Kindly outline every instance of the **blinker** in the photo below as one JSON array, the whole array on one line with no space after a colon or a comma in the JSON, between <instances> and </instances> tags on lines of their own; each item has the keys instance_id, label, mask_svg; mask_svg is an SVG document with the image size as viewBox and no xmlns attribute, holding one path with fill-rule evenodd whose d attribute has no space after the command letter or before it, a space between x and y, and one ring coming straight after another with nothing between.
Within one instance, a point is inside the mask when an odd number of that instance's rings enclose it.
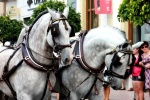
<instances>
[{"instance_id":1,"label":"blinker","mask_svg":"<svg viewBox=\"0 0 150 100\"><path fill-rule=\"evenodd\" d=\"M60 33L59 28L59 24L57 22L56 24L52 24L51 27L51 33L53 37L55 37L59 36Z\"/></svg>"}]
</instances>

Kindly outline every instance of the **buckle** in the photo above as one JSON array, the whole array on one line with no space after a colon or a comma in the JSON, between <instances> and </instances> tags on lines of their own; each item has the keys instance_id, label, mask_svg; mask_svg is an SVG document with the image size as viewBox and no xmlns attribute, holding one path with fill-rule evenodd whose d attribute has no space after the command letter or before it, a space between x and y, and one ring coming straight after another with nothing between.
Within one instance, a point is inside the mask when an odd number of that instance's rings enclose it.
<instances>
[{"instance_id":1,"label":"buckle","mask_svg":"<svg viewBox=\"0 0 150 100\"><path fill-rule=\"evenodd\" d=\"M27 56L23 59L27 60L31 59Z\"/></svg>"},{"instance_id":2,"label":"buckle","mask_svg":"<svg viewBox=\"0 0 150 100\"><path fill-rule=\"evenodd\" d=\"M81 56L80 55L76 55L76 58L81 58Z\"/></svg>"}]
</instances>

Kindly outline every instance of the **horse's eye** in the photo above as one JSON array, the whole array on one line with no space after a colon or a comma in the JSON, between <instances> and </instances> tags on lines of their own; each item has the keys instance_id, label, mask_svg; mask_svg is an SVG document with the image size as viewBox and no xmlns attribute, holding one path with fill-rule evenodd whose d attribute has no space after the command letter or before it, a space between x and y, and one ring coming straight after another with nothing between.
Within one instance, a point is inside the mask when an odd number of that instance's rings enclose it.
<instances>
[{"instance_id":1,"label":"horse's eye","mask_svg":"<svg viewBox=\"0 0 150 100\"><path fill-rule=\"evenodd\" d=\"M125 59L125 55L124 54L121 58L121 59Z\"/></svg>"}]
</instances>

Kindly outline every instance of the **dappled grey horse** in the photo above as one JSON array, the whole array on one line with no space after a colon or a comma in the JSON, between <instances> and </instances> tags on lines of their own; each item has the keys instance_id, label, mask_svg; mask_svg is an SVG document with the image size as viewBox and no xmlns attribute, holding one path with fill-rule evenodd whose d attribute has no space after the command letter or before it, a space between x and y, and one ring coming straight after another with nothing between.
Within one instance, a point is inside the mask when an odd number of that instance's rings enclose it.
<instances>
[{"instance_id":1,"label":"dappled grey horse","mask_svg":"<svg viewBox=\"0 0 150 100\"><path fill-rule=\"evenodd\" d=\"M70 49L69 36L71 31L71 27L67 21L67 17L69 12L69 7L66 7L63 13L59 12L52 11L52 10L48 8L48 11L45 11L40 14L29 28L27 31L23 30L22 31L21 34L25 34L23 33L22 32L27 32L27 33L23 38L24 41L21 42L21 45L17 46L16 49L11 49L3 47L0 48L0 61L1 59L0 68L0 74L1 78L0 85L0 90L10 97L11 97L17 100L49 100L51 93L47 84L49 83L53 86L54 86L56 79L54 74L55 66L58 62L56 61L59 61L61 65L68 65L70 61ZM56 59L53 55L53 51L56 51L58 54L60 59Z\"/></svg>"},{"instance_id":2,"label":"dappled grey horse","mask_svg":"<svg viewBox=\"0 0 150 100\"><path fill-rule=\"evenodd\" d=\"M82 100L86 99L93 100L99 100L103 97L100 96L100 90L102 86L103 79L103 75L102 73L105 66L108 66L107 75L116 76L111 79L111 86L115 89L120 89L121 87L122 80L119 78L123 78L128 64L130 64L132 59L131 54L131 47L127 40L127 39L124 32L119 29L114 27L107 26L105 27L100 27L92 29L87 32L86 31L81 33L75 43L73 44L72 49L74 56L74 58L71 65L69 66L62 67L56 74L59 79L60 83L62 83L59 87L58 83L56 89L60 87L60 91L59 91L62 96L60 99L63 100Z\"/></svg>"}]
</instances>

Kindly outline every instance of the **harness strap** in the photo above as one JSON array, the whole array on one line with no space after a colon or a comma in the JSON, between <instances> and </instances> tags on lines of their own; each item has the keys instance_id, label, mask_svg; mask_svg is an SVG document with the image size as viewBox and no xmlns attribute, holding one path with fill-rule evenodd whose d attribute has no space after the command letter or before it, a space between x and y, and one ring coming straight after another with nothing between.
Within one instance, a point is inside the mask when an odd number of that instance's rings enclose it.
<instances>
[{"instance_id":1,"label":"harness strap","mask_svg":"<svg viewBox=\"0 0 150 100\"><path fill-rule=\"evenodd\" d=\"M11 91L11 93L12 93L15 100L17 100L17 96L15 91L14 90L9 80L9 78L4 78L6 79L3 79Z\"/></svg>"},{"instance_id":2,"label":"harness strap","mask_svg":"<svg viewBox=\"0 0 150 100\"><path fill-rule=\"evenodd\" d=\"M105 75L114 76L118 78L124 79L124 75L120 75L113 71L112 70L112 66L113 66L111 62L110 69L108 70L109 69L105 70L105 74L104 72Z\"/></svg>"},{"instance_id":3,"label":"harness strap","mask_svg":"<svg viewBox=\"0 0 150 100\"><path fill-rule=\"evenodd\" d=\"M41 100L43 100L44 97L46 92L49 80L50 72L51 71L47 71L47 77L44 90Z\"/></svg>"},{"instance_id":4,"label":"harness strap","mask_svg":"<svg viewBox=\"0 0 150 100\"><path fill-rule=\"evenodd\" d=\"M91 73L90 73L87 78L84 79L79 85L75 87L72 91L74 91L82 84L88 79L89 79L89 78L91 75Z\"/></svg>"},{"instance_id":5,"label":"harness strap","mask_svg":"<svg viewBox=\"0 0 150 100\"><path fill-rule=\"evenodd\" d=\"M86 95L82 98L79 100L84 100L88 97L92 90L95 84L96 84L97 78L95 77L94 81L90 89Z\"/></svg>"},{"instance_id":6,"label":"harness strap","mask_svg":"<svg viewBox=\"0 0 150 100\"><path fill-rule=\"evenodd\" d=\"M22 64L24 60L22 59L18 64L13 66L12 69L11 69L8 71L4 70L2 77L2 79L9 77L16 71L18 67Z\"/></svg>"},{"instance_id":7,"label":"harness strap","mask_svg":"<svg viewBox=\"0 0 150 100\"><path fill-rule=\"evenodd\" d=\"M24 61L30 66L35 69L39 70L40 71L47 72L47 70L54 70L56 67L58 63L58 61L56 58L53 62L52 60L53 63L49 65L42 64L36 61L31 54L28 53L30 53L28 49L27 51L28 48L24 45L26 44L22 44L22 53Z\"/></svg>"},{"instance_id":8,"label":"harness strap","mask_svg":"<svg viewBox=\"0 0 150 100\"><path fill-rule=\"evenodd\" d=\"M5 63L3 74L6 72L8 72L8 66L10 61L15 54L20 48L17 48L9 58L6 64Z\"/></svg>"},{"instance_id":9,"label":"harness strap","mask_svg":"<svg viewBox=\"0 0 150 100\"><path fill-rule=\"evenodd\" d=\"M94 87L95 91L95 95L98 95L99 93L98 88L97 90L97 85L95 83Z\"/></svg>"},{"instance_id":10,"label":"harness strap","mask_svg":"<svg viewBox=\"0 0 150 100\"><path fill-rule=\"evenodd\" d=\"M132 52L133 51L123 49L118 51L116 51L116 49L118 46L110 52L105 55L109 55L114 53L114 55L112 59L112 62L111 62L109 70L107 69L105 72L106 75L114 76L118 78L124 79L125 77L125 75L121 75L113 71L112 70L113 66L115 66L114 63L115 61L114 60L118 52L125 53L123 54L128 54L129 56L127 64L129 65L130 61L130 55Z\"/></svg>"},{"instance_id":11,"label":"harness strap","mask_svg":"<svg viewBox=\"0 0 150 100\"><path fill-rule=\"evenodd\" d=\"M106 70L105 73L107 75L114 76L118 78L124 79L124 75L120 75L110 70Z\"/></svg>"},{"instance_id":12,"label":"harness strap","mask_svg":"<svg viewBox=\"0 0 150 100\"><path fill-rule=\"evenodd\" d=\"M8 49L14 49L12 48L6 48L2 50L1 49L0 53Z\"/></svg>"},{"instance_id":13,"label":"harness strap","mask_svg":"<svg viewBox=\"0 0 150 100\"><path fill-rule=\"evenodd\" d=\"M15 100L17 100L16 92L14 90L9 80L10 75L12 75L23 62L23 60L21 60L18 64L13 67L10 71L6 72L5 73L6 69L4 72L2 76L2 78L8 86L10 89L13 95Z\"/></svg>"},{"instance_id":14,"label":"harness strap","mask_svg":"<svg viewBox=\"0 0 150 100\"><path fill-rule=\"evenodd\" d=\"M80 32L79 39L80 40L76 41L75 47L73 51L75 54L75 58L79 65L83 67L81 68L83 68L89 72L95 74L101 73L99 72L104 69L102 68L104 67L94 68L87 64L87 63L84 58L83 49L83 44L84 38L87 33L87 31L83 31L81 34Z\"/></svg>"},{"instance_id":15,"label":"harness strap","mask_svg":"<svg viewBox=\"0 0 150 100\"><path fill-rule=\"evenodd\" d=\"M9 77L15 72L18 67L22 64L23 60L22 60L16 65L13 66L15 67L11 67L13 68L8 71L8 68L10 61L15 54L20 48L17 48L9 58L7 62L4 67L2 78L8 86L10 89L13 95L15 100L17 100L16 93L13 88L9 80Z\"/></svg>"}]
</instances>

